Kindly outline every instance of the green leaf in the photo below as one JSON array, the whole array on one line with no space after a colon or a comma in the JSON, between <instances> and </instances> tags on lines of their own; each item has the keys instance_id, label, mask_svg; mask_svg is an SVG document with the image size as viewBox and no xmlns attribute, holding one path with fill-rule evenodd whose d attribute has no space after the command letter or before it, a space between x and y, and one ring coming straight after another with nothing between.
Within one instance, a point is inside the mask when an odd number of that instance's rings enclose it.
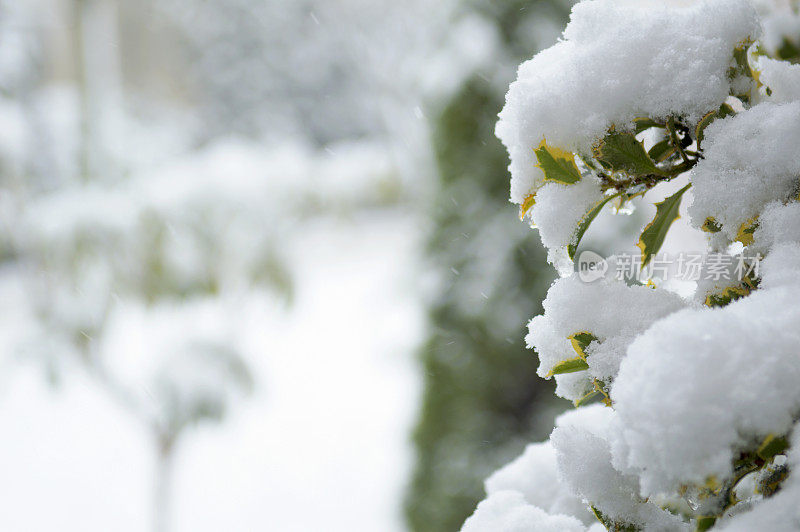
<instances>
[{"instance_id":1,"label":"green leaf","mask_svg":"<svg viewBox=\"0 0 800 532\"><path fill-rule=\"evenodd\" d=\"M553 367L547 375L547 378L556 375L575 372L585 370L589 368L588 364L582 357L575 357L577 358L568 359L560 362Z\"/></svg>"},{"instance_id":2,"label":"green leaf","mask_svg":"<svg viewBox=\"0 0 800 532\"><path fill-rule=\"evenodd\" d=\"M601 392L595 386L591 391L582 397L572 403L575 407L579 407L588 404L601 395Z\"/></svg>"},{"instance_id":3,"label":"green leaf","mask_svg":"<svg viewBox=\"0 0 800 532\"><path fill-rule=\"evenodd\" d=\"M718 118L724 118L735 115L736 113L730 105L726 103L723 103L718 111Z\"/></svg>"},{"instance_id":4,"label":"green leaf","mask_svg":"<svg viewBox=\"0 0 800 532\"><path fill-rule=\"evenodd\" d=\"M644 229L637 244L641 250L642 256L642 268L644 268L650 260L658 251L662 246L670 226L679 216L679 211L681 196L690 188L691 184L687 184L673 195L660 202L656 203L657 211L654 218Z\"/></svg>"},{"instance_id":5,"label":"green leaf","mask_svg":"<svg viewBox=\"0 0 800 532\"><path fill-rule=\"evenodd\" d=\"M713 527L717 519L717 516L698 516L695 531L698 532L703 532Z\"/></svg>"},{"instance_id":6,"label":"green leaf","mask_svg":"<svg viewBox=\"0 0 800 532\"><path fill-rule=\"evenodd\" d=\"M699 148L704 138L704 131L714 120L723 118L736 114L730 106L724 102L716 111L711 111L702 117L695 128L695 137L698 147Z\"/></svg>"},{"instance_id":7,"label":"green leaf","mask_svg":"<svg viewBox=\"0 0 800 532\"><path fill-rule=\"evenodd\" d=\"M525 216L531 208L535 205L535 200L536 194L535 192L532 194L530 194L524 198L523 202L520 206L520 215L519 213L520 220L523 220Z\"/></svg>"},{"instance_id":8,"label":"green leaf","mask_svg":"<svg viewBox=\"0 0 800 532\"><path fill-rule=\"evenodd\" d=\"M741 225L739 229L735 240L741 242L744 246L748 246L752 244L754 240L754 234L758 226L758 217L754 217Z\"/></svg>"},{"instance_id":9,"label":"green leaf","mask_svg":"<svg viewBox=\"0 0 800 532\"><path fill-rule=\"evenodd\" d=\"M656 162L661 162L665 160L677 150L673 147L672 147L668 139L665 139L655 144L648 152L649 157Z\"/></svg>"},{"instance_id":10,"label":"green leaf","mask_svg":"<svg viewBox=\"0 0 800 532\"><path fill-rule=\"evenodd\" d=\"M634 175L647 175L651 174L664 175L663 171L657 167L655 163L648 155L642 144L630 133L612 131L603 138L593 151L595 158L607 167L614 171L621 171Z\"/></svg>"},{"instance_id":11,"label":"green leaf","mask_svg":"<svg viewBox=\"0 0 800 532\"><path fill-rule=\"evenodd\" d=\"M597 341L597 338L592 334L588 332L579 332L568 337L571 343L573 348L579 356L585 359L586 357L586 348L590 345L592 341Z\"/></svg>"},{"instance_id":12,"label":"green leaf","mask_svg":"<svg viewBox=\"0 0 800 532\"><path fill-rule=\"evenodd\" d=\"M705 299L704 304L709 307L723 307L734 301L750 294L751 290L752 289L743 283L738 286L731 286L727 287L719 293L708 294Z\"/></svg>"},{"instance_id":13,"label":"green leaf","mask_svg":"<svg viewBox=\"0 0 800 532\"><path fill-rule=\"evenodd\" d=\"M608 202L624 193L625 192L619 192L611 196L608 196L596 203L588 213L582 218L574 235L572 243L568 247L568 255L570 259L573 259L578 246L583 236L590 225L605 205Z\"/></svg>"},{"instance_id":14,"label":"green leaf","mask_svg":"<svg viewBox=\"0 0 800 532\"><path fill-rule=\"evenodd\" d=\"M702 117L695 128L695 138L697 142L698 148L699 148L701 144L704 137L704 132L705 128L713 122L717 115L717 111L711 111Z\"/></svg>"},{"instance_id":15,"label":"green leaf","mask_svg":"<svg viewBox=\"0 0 800 532\"><path fill-rule=\"evenodd\" d=\"M574 184L580 180L581 174L574 161L574 154L556 147L548 146L543 138L539 146L534 150L538 162L537 166L541 169L545 176L545 181L550 181L565 184Z\"/></svg>"},{"instance_id":16,"label":"green leaf","mask_svg":"<svg viewBox=\"0 0 800 532\"><path fill-rule=\"evenodd\" d=\"M789 443L785 437L780 437L770 433L764 440L758 448L757 453L759 457L765 460L769 460L776 455L781 453L789 447Z\"/></svg>"},{"instance_id":17,"label":"green leaf","mask_svg":"<svg viewBox=\"0 0 800 532\"><path fill-rule=\"evenodd\" d=\"M659 127L663 128L664 124L656 122L656 121L648 117L634 118L634 126L635 134L638 134L642 132L653 127Z\"/></svg>"},{"instance_id":18,"label":"green leaf","mask_svg":"<svg viewBox=\"0 0 800 532\"><path fill-rule=\"evenodd\" d=\"M709 217L705 219L705 220L700 229L705 232L716 233L720 231L722 227L713 217Z\"/></svg>"},{"instance_id":19,"label":"green leaf","mask_svg":"<svg viewBox=\"0 0 800 532\"><path fill-rule=\"evenodd\" d=\"M635 525L626 523L618 522L612 519L601 512L594 506L590 506L591 510L600 523L604 525L609 532L638 532L642 529Z\"/></svg>"}]
</instances>

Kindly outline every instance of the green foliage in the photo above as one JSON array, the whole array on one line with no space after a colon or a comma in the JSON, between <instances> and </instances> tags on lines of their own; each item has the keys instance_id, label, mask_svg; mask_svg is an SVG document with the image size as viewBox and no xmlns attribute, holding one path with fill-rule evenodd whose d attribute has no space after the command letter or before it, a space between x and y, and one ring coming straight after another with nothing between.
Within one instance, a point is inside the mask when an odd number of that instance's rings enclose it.
<instances>
[{"instance_id":1,"label":"green foliage","mask_svg":"<svg viewBox=\"0 0 800 532\"><path fill-rule=\"evenodd\" d=\"M509 214L505 151L492 134L496 115L502 105L502 93L477 76L469 80L442 111L436 122L434 141L442 181L432 207L434 228L428 243L428 255L433 267L446 279L429 310L430 335L420 354L424 378L422 410L414 437L418 457L406 501L406 514L411 530L420 531L457 530L484 496L483 479L522 451L526 441L545 437L551 426L541 426L537 412L554 409L553 384L536 376L537 358L519 339L524 335L527 318L542 311L540 302L553 278L550 269L540 267L546 259L536 234ZM482 232L491 227L503 228L490 234L500 253L497 271L484 286L486 275L480 268L485 258L475 258L486 251Z\"/></svg>"},{"instance_id":2,"label":"green foliage","mask_svg":"<svg viewBox=\"0 0 800 532\"><path fill-rule=\"evenodd\" d=\"M594 156L605 168L615 172L624 172L630 175L646 175L651 174L662 175L663 171L657 167L642 145L632 133L611 131L594 149Z\"/></svg>"},{"instance_id":3,"label":"green foliage","mask_svg":"<svg viewBox=\"0 0 800 532\"><path fill-rule=\"evenodd\" d=\"M588 364L584 358L580 357L568 359L560 362L554 366L547 376L548 378L556 375L575 372L585 370L589 368Z\"/></svg>"},{"instance_id":4,"label":"green foliage","mask_svg":"<svg viewBox=\"0 0 800 532\"><path fill-rule=\"evenodd\" d=\"M537 166L541 169L545 176L545 181L555 182L565 184L574 184L580 180L581 175L574 161L574 154L556 147L548 146L543 139L539 146L534 150L538 161Z\"/></svg>"},{"instance_id":5,"label":"green foliage","mask_svg":"<svg viewBox=\"0 0 800 532\"><path fill-rule=\"evenodd\" d=\"M491 84L483 73L475 73L435 114L433 140L440 181L430 209L433 216L427 254L431 265L444 279L429 309L429 336L420 353L424 382L421 411L414 435L416 463L404 505L409 529L419 532L457 531L484 495L483 479L522 452L526 442L544 438L552 427L552 416L564 406L553 394L553 383L537 377L538 358L519 339L523 337L528 318L542 311L541 302L553 277L536 234L508 213L507 153L494 135L495 120L504 102L505 83ZM464 8L495 22L503 51L496 61L509 82L516 64L529 56L537 44L529 24L532 17L565 23L569 7L558 0L463 0ZM492 273L474 269L486 263L486 240L493 242Z\"/></svg>"},{"instance_id":6,"label":"green foliage","mask_svg":"<svg viewBox=\"0 0 800 532\"><path fill-rule=\"evenodd\" d=\"M620 196L622 192L606 197L596 203L590 210L581 220L576 230L572 241L567 249L569 258L573 259L582 238L592 222L601 211L606 204L613 199Z\"/></svg>"},{"instance_id":7,"label":"green foliage","mask_svg":"<svg viewBox=\"0 0 800 532\"><path fill-rule=\"evenodd\" d=\"M679 209L682 196L691 185L686 185L674 194L660 202L656 203L657 211L653 220L644 229L637 244L642 253L642 268L646 265L662 246L670 226L679 216Z\"/></svg>"}]
</instances>

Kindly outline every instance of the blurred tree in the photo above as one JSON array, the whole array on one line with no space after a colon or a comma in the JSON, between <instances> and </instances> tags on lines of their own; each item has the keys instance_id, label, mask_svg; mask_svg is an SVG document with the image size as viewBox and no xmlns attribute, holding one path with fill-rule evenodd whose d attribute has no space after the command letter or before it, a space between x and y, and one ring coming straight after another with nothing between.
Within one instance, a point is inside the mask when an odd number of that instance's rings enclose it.
<instances>
[{"instance_id":1,"label":"blurred tree","mask_svg":"<svg viewBox=\"0 0 800 532\"><path fill-rule=\"evenodd\" d=\"M541 300L553 277L535 233L519 223L508 201L507 155L493 132L507 82L513 78L514 66L554 39L566 19L570 3L553 0L518 0L503 2L478 0L463 2L464 14L483 17L495 30L497 49L491 63L470 73L441 107L434 120L433 143L441 180L433 198L432 230L427 247L428 258L441 277L429 309L430 334L421 352L425 383L421 415L414 436L417 453L416 467L406 501L406 515L411 529L418 531L457 531L483 495L482 479L522 451L525 442L545 437L552 427L552 417L561 406L551 399L551 384L536 376L537 357L523 345L526 320L541 311Z\"/></svg>"}]
</instances>

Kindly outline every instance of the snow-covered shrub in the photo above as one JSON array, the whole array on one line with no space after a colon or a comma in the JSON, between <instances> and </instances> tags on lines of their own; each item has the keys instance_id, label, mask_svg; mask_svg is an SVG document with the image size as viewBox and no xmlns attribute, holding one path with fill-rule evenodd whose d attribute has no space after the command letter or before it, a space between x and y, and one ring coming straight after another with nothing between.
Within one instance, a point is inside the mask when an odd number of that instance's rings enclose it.
<instances>
[{"instance_id":1,"label":"snow-covered shrub","mask_svg":"<svg viewBox=\"0 0 800 532\"><path fill-rule=\"evenodd\" d=\"M465 524L463 530L583 530L800 530L800 355L800 197L800 71L791 48L800 36L792 6L774 7L760 23L766 8L743 0L665 1L585 0L576 5L560 42L521 65L496 129L511 156L511 198L538 228L550 260L563 276L551 286L542 314L530 321L528 345L539 353L539 376L557 379L557 394L574 402L578 410L559 418L548 442L528 446L525 454L486 480L487 498ZM666 289L608 276L591 282L574 270L573 261L582 236L599 212L613 200L617 208L672 180L681 187L656 205L656 214L638 239L642 269L655 258L686 194L691 225L708 233L709 250L728 261L721 272L732 273L737 262L743 267L731 282L698 282L696 297L685 299Z\"/></svg>"}]
</instances>

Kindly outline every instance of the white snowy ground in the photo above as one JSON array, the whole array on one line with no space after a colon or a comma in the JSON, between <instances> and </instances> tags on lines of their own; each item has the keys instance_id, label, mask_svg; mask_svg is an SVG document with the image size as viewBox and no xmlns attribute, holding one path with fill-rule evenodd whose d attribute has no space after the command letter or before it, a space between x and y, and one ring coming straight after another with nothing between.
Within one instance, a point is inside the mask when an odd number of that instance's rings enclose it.
<instances>
[{"instance_id":1,"label":"white snowy ground","mask_svg":"<svg viewBox=\"0 0 800 532\"><path fill-rule=\"evenodd\" d=\"M252 362L258 386L251 398L233 408L230 416L220 425L199 426L181 442L175 467L172 530L192 532L230 530L310 531L401 530L401 495L411 463L409 433L417 407L419 384L412 354L421 337L423 314L414 279L418 230L412 215L382 211L345 220L325 218L306 225L288 249L296 281L296 300L288 311L243 303L241 318L255 323L252 341L262 355ZM29 366L5 372L0 383L0 531L147 531L151 526L153 452L146 433L88 378L73 370L58 389L49 388L39 371Z\"/></svg>"}]
</instances>

